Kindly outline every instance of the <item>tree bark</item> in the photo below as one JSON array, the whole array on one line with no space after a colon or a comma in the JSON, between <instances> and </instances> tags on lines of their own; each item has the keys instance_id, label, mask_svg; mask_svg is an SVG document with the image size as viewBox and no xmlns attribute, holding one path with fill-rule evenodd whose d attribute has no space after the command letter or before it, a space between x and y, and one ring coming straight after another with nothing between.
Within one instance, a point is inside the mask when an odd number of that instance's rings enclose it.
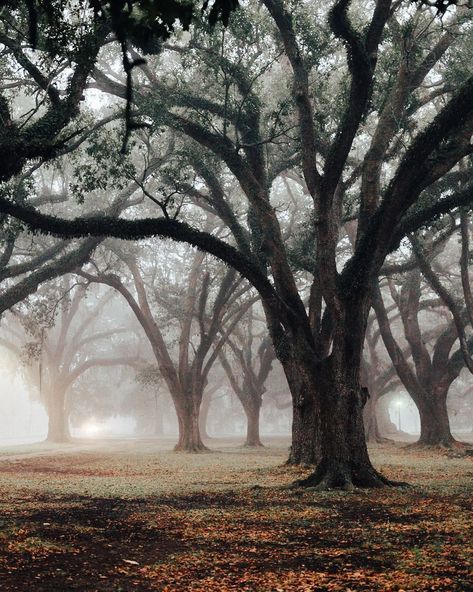
<instances>
[{"instance_id":1,"label":"tree bark","mask_svg":"<svg viewBox=\"0 0 473 592\"><path fill-rule=\"evenodd\" d=\"M376 471L370 461L367 449L363 420L364 394L357 378L357 369L341 365L333 353L321 363L320 382L318 386L321 403L320 410L321 432L321 458L314 472L301 484L319 489L342 488L350 491L354 486L367 487L381 487L392 483Z\"/></svg>"},{"instance_id":2,"label":"tree bark","mask_svg":"<svg viewBox=\"0 0 473 592\"><path fill-rule=\"evenodd\" d=\"M246 440L244 446L247 447L264 447L260 439L260 419L261 401L259 404L253 397L251 404L242 405L247 419L247 431Z\"/></svg>"},{"instance_id":3,"label":"tree bark","mask_svg":"<svg viewBox=\"0 0 473 592\"><path fill-rule=\"evenodd\" d=\"M199 426L199 409L200 405L195 402L191 397L185 397L184 401L179 401L176 405L176 410L178 419L179 433L178 441L174 449L175 451L194 452L200 452L209 450L202 441Z\"/></svg>"},{"instance_id":4,"label":"tree bark","mask_svg":"<svg viewBox=\"0 0 473 592\"><path fill-rule=\"evenodd\" d=\"M68 416L66 412L65 400L66 398L66 390L58 388L55 388L50 391L47 402L48 422L48 429L46 441L54 443L65 443L70 441L70 436L68 422Z\"/></svg>"},{"instance_id":5,"label":"tree bark","mask_svg":"<svg viewBox=\"0 0 473 592\"><path fill-rule=\"evenodd\" d=\"M451 433L447 407L447 393L437 393L436 395L424 400L422 400L416 397L416 404L419 411L421 427L421 433L417 444L427 446L433 446L450 448L456 444L456 441Z\"/></svg>"},{"instance_id":6,"label":"tree bark","mask_svg":"<svg viewBox=\"0 0 473 592\"><path fill-rule=\"evenodd\" d=\"M315 465L320 459L321 446L320 441L321 436L320 429L320 416L316 411L317 397L317 377L313 374L316 362L310 350L308 355L300 355L301 359L296 358L298 352L305 352L300 339L297 347L291 348L291 358L280 357L292 398L292 407L293 413L291 446L287 465ZM306 368L308 363L310 367Z\"/></svg>"},{"instance_id":7,"label":"tree bark","mask_svg":"<svg viewBox=\"0 0 473 592\"><path fill-rule=\"evenodd\" d=\"M312 398L308 398L300 402L295 402L293 406L292 439L289 456L287 464L292 465L315 465L320 459L320 421L315 409L315 404Z\"/></svg>"}]
</instances>

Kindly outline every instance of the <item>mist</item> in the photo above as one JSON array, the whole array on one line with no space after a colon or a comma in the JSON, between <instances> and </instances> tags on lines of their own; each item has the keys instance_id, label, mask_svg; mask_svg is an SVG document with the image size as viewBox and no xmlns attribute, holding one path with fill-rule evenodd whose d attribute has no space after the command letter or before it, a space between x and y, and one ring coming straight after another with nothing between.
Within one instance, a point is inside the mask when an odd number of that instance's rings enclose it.
<instances>
[{"instance_id":1,"label":"mist","mask_svg":"<svg viewBox=\"0 0 473 592\"><path fill-rule=\"evenodd\" d=\"M473 456L473 12L472 0L81 0L3 0L0 9L0 571L2 592L161 590L168 592L432 590L462 592L471 589L471 460Z\"/></svg>"}]
</instances>

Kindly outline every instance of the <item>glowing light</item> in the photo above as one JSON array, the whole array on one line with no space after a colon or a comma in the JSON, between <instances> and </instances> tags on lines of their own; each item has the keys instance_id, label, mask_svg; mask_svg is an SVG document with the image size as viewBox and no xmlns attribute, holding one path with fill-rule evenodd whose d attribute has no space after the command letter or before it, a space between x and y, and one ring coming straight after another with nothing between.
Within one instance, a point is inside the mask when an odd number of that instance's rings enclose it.
<instances>
[{"instance_id":1,"label":"glowing light","mask_svg":"<svg viewBox=\"0 0 473 592\"><path fill-rule=\"evenodd\" d=\"M403 402L402 400L397 400L396 402L395 400L395 405L398 407L402 407L404 403Z\"/></svg>"},{"instance_id":2,"label":"glowing light","mask_svg":"<svg viewBox=\"0 0 473 592\"><path fill-rule=\"evenodd\" d=\"M85 437L95 437L104 433L105 431L104 426L92 421L89 421L81 426L80 430L81 434Z\"/></svg>"}]
</instances>

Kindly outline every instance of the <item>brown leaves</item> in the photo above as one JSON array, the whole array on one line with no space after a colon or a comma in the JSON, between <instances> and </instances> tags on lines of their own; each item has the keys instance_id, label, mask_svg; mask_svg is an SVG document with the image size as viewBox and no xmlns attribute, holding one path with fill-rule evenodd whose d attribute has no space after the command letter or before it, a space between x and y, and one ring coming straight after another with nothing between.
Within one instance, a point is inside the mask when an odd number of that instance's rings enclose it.
<instances>
[{"instance_id":1,"label":"brown leaves","mask_svg":"<svg viewBox=\"0 0 473 592\"><path fill-rule=\"evenodd\" d=\"M22 459L15 474L6 462L0 464L0 572L3 592L26 590L76 589L106 591L119 589L170 592L254 591L275 592L423 591L464 592L469 585L473 527L471 517L471 460L448 460L437 455L416 454L391 447L376 449L375 458L389 477L407 479L423 486L408 490L390 489L371 491L316 493L278 488L305 474L299 469L281 467L286 451L265 450L249 453L242 449L190 457L150 450L150 444L136 443L132 452L120 449L108 454L93 453ZM264 487L251 488L256 483Z\"/></svg>"}]
</instances>

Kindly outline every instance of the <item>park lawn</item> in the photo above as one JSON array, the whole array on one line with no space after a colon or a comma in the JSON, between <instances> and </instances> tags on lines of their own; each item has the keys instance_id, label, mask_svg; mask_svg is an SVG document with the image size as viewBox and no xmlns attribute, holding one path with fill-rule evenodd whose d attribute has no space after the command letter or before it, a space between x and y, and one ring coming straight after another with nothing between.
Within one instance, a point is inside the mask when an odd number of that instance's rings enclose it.
<instances>
[{"instance_id":1,"label":"park lawn","mask_svg":"<svg viewBox=\"0 0 473 592\"><path fill-rule=\"evenodd\" d=\"M47 448L28 446L12 455L5 449L0 452L0 592L111 591L284 591L473 591L473 458L451 458L443 453L407 450L398 445L379 445L370 450L375 466L391 479L411 482L412 488L320 493L283 488L308 471L282 466L287 454L287 443L273 438L266 449L249 452L230 441L209 442L218 452L195 455L170 452L170 441L139 440Z\"/></svg>"}]
</instances>

